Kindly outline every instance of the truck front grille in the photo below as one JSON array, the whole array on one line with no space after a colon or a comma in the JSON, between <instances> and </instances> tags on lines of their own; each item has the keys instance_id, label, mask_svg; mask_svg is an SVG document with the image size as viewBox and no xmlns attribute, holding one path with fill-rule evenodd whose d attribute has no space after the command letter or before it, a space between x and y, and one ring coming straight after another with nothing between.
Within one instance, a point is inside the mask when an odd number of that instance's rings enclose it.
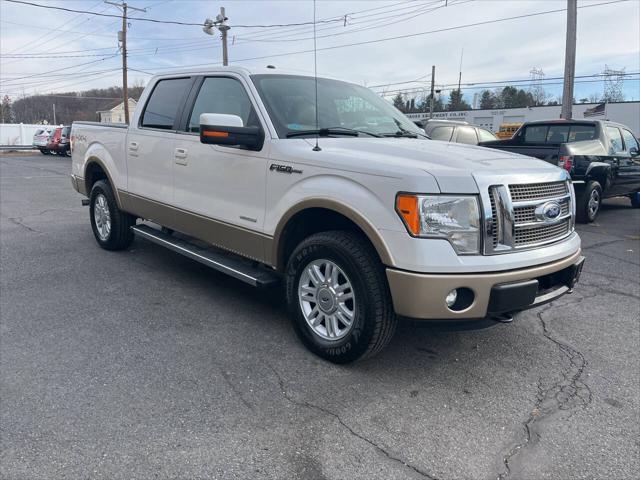
<instances>
[{"instance_id":1,"label":"truck front grille","mask_svg":"<svg viewBox=\"0 0 640 480\"><path fill-rule=\"evenodd\" d=\"M572 190L569 182L562 181L557 182L525 184L493 185L488 189L491 211L491 218L486 229L484 250L485 254L509 253L521 249L532 248L557 241L569 235L573 230ZM548 218L544 213L548 203L552 206L555 201L560 208L560 214L555 218Z\"/></svg>"},{"instance_id":2,"label":"truck front grille","mask_svg":"<svg viewBox=\"0 0 640 480\"><path fill-rule=\"evenodd\" d=\"M569 232L570 224L570 219L568 218L559 223L552 225L545 225L537 227L527 228L519 227L515 227L514 244L516 247L533 245L537 244L565 236Z\"/></svg>"},{"instance_id":3,"label":"truck front grille","mask_svg":"<svg viewBox=\"0 0 640 480\"><path fill-rule=\"evenodd\" d=\"M568 192L566 182L554 182L550 183L523 184L515 185L509 185L509 190L511 194L512 202L516 202L532 200L538 200L556 198L565 196Z\"/></svg>"}]
</instances>

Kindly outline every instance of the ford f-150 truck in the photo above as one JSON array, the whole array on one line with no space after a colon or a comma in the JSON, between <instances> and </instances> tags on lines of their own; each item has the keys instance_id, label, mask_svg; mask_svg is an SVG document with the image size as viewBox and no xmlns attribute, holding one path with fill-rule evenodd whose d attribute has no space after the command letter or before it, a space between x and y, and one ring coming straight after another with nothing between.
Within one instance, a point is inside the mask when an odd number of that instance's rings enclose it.
<instances>
[{"instance_id":1,"label":"ford f-150 truck","mask_svg":"<svg viewBox=\"0 0 640 480\"><path fill-rule=\"evenodd\" d=\"M577 198L576 206L577 220L584 223L593 222L599 212L602 198L618 196L628 196L634 208L640 207L638 196L640 189L640 150L638 141L628 127L617 123L599 120L556 120L529 122L524 124L511 139L480 143L484 146L539 158L566 169L570 173Z\"/></svg>"},{"instance_id":2,"label":"ford f-150 truck","mask_svg":"<svg viewBox=\"0 0 640 480\"><path fill-rule=\"evenodd\" d=\"M399 317L480 324L488 318L508 319L508 315L553 300L573 289L583 265L579 238L574 229L575 199L567 171L545 162L480 147L431 141L404 115L368 89L343 81L284 73L271 68L253 71L234 66L181 72L153 77L143 94L129 126L74 122L72 130L72 185L89 200L91 226L98 244L108 250L127 249L135 234L258 287L282 281L294 329L307 348L329 361L344 363L376 354L389 342Z\"/></svg>"}]
</instances>

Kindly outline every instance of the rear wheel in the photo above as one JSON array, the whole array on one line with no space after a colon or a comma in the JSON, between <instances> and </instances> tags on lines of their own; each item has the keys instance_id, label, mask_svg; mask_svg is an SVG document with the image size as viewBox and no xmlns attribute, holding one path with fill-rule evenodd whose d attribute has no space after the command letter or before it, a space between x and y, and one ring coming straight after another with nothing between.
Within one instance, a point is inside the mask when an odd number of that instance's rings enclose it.
<instances>
[{"instance_id":1,"label":"rear wheel","mask_svg":"<svg viewBox=\"0 0 640 480\"><path fill-rule=\"evenodd\" d=\"M576 208L576 218L579 223L588 223L593 222L599 213L602 200L602 195L603 193L601 185L596 181L589 181L579 196L578 196Z\"/></svg>"},{"instance_id":2,"label":"rear wheel","mask_svg":"<svg viewBox=\"0 0 640 480\"><path fill-rule=\"evenodd\" d=\"M126 249L132 242L134 235L130 227L135 224L136 218L122 211L118 208L115 196L108 182L104 180L99 180L93 185L90 195L90 216L92 229L97 242L103 248L109 250L119 250Z\"/></svg>"},{"instance_id":3,"label":"rear wheel","mask_svg":"<svg viewBox=\"0 0 640 480\"><path fill-rule=\"evenodd\" d=\"M286 296L294 329L301 340L312 352L334 363L347 363L374 355L387 345L394 333L397 321L393 308L383 266L372 247L362 236L352 232L332 231L312 235L300 243L291 256L287 265L286 278Z\"/></svg>"}]
</instances>

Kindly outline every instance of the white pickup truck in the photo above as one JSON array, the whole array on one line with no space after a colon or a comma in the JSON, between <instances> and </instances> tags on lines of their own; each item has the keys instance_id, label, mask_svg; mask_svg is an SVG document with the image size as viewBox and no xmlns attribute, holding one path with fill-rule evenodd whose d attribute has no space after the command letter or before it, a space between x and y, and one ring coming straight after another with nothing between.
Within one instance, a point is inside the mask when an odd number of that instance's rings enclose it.
<instances>
[{"instance_id":1,"label":"white pickup truck","mask_svg":"<svg viewBox=\"0 0 640 480\"><path fill-rule=\"evenodd\" d=\"M126 249L136 234L258 287L283 281L294 329L309 349L332 362L345 363L377 353L390 341L399 317L480 324L489 319L508 320L510 314L553 300L573 289L583 265L579 237L574 230L575 196L566 171L542 161L486 148L431 141L409 119L371 91L361 86L325 78L317 78L317 104L315 77L284 73L272 68L252 71L235 66L161 75L150 80L129 126L74 122L72 130L72 186L89 200L91 225L99 246L109 250Z\"/></svg>"}]
</instances>

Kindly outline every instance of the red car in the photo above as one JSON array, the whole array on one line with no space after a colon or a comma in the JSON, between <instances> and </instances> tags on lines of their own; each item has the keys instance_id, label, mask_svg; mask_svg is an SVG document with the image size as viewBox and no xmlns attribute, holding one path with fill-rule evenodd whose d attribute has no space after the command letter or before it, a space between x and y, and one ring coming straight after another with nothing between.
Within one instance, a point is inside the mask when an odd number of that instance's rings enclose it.
<instances>
[{"instance_id":1,"label":"red car","mask_svg":"<svg viewBox=\"0 0 640 480\"><path fill-rule=\"evenodd\" d=\"M56 153L60 155L70 156L70 144L69 139L71 127L58 127L54 131L49 138L46 148L51 152Z\"/></svg>"}]
</instances>

